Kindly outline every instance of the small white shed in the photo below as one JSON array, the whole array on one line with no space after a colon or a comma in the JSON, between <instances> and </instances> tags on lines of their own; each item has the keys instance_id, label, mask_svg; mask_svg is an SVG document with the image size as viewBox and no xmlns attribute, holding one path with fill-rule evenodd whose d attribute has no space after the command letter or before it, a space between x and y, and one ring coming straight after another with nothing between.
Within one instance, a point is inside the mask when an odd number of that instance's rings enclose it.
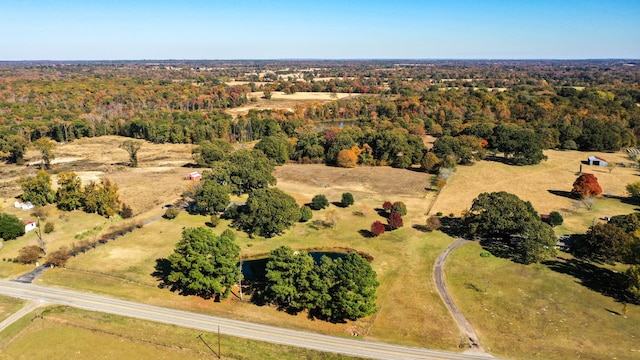
<instances>
[{"instance_id":1,"label":"small white shed","mask_svg":"<svg viewBox=\"0 0 640 360\"><path fill-rule=\"evenodd\" d=\"M589 165L604 166L608 166L608 161L604 159L597 156L593 156L593 155L588 157L588 163Z\"/></svg>"}]
</instances>

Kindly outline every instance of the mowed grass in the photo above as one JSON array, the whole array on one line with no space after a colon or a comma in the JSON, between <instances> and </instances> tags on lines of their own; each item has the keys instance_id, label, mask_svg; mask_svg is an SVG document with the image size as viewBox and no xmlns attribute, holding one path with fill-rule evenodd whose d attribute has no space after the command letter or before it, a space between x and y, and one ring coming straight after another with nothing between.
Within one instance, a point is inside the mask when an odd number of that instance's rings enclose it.
<instances>
[{"instance_id":1,"label":"mowed grass","mask_svg":"<svg viewBox=\"0 0 640 360\"><path fill-rule=\"evenodd\" d=\"M280 312L271 307L260 307L238 299L239 293L237 288L229 299L219 303L194 297L184 297L157 287L158 281L152 275L157 259L166 258L180 239L182 227L204 226L209 217L190 215L182 211L175 220L160 219L118 239L68 261L66 268L50 270L35 282L86 290L161 305L306 330L342 336L363 335L382 341L452 350L456 350L459 343L459 332L433 287L432 272L433 263L440 252L452 242L451 238L440 233L423 233L411 227L424 222L424 211L431 200L422 193L395 195L391 193L384 195L359 190L353 192L357 203L346 209L332 204L328 209L314 212L314 219L309 223L295 225L281 236L270 238L249 238L246 234L235 231L244 258L265 255L277 246L286 245L296 249L316 249L350 248L370 254L375 258L372 263L381 284L378 293L378 311L374 316L343 324L334 324L322 321L309 321L304 313L295 316ZM361 234L376 220L386 221L374 209L380 206L384 200L404 200L410 211L405 218L405 227L376 238L368 238ZM330 201L338 201L346 186L336 189L320 184L316 187L298 183L294 185L284 176L280 176L279 185L298 199L300 204L310 200L313 194L326 194ZM333 229L314 224L313 220L323 220L332 211L340 218ZM388 168L397 178L404 175L419 176L425 187L429 178L423 174ZM229 226L228 221L223 221L213 231L220 233ZM295 186L305 191L290 192ZM334 168L324 167L324 171L331 172ZM364 216L353 214L358 211L364 212Z\"/></svg>"},{"instance_id":2,"label":"mowed grass","mask_svg":"<svg viewBox=\"0 0 640 360\"><path fill-rule=\"evenodd\" d=\"M0 322L10 316L24 305L25 301L18 299L4 296L0 296Z\"/></svg>"},{"instance_id":3,"label":"mowed grass","mask_svg":"<svg viewBox=\"0 0 640 360\"><path fill-rule=\"evenodd\" d=\"M22 319L4 332L0 338L0 359L76 359L80 360L109 359L159 359L170 360L218 358L218 335L174 326L149 322L107 314L91 312L65 307L52 307L45 310L40 309ZM222 359L354 359L351 357L231 337L223 335L220 338L220 351ZM214 354L201 339L214 349ZM34 346L34 339L38 339L39 346Z\"/></svg>"},{"instance_id":4,"label":"mowed grass","mask_svg":"<svg viewBox=\"0 0 640 360\"><path fill-rule=\"evenodd\" d=\"M557 272L542 264L521 265L502 258L478 256L483 250L478 243L469 243L452 253L446 265L447 284L461 310L474 326L485 349L497 357L527 359L637 359L640 355L640 306L628 305L626 318L622 304L583 285L572 275Z\"/></svg>"}]
</instances>

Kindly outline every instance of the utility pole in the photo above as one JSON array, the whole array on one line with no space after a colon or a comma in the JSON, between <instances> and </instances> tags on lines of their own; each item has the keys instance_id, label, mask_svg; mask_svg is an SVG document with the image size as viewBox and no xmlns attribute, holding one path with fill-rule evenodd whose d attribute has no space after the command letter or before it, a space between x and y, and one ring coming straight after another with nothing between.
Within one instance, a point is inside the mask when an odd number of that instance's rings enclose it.
<instances>
[{"instance_id":1,"label":"utility pole","mask_svg":"<svg viewBox=\"0 0 640 360\"><path fill-rule=\"evenodd\" d=\"M240 300L243 301L243 297L242 282L243 275L242 272L242 267L243 263L242 258L241 256L239 263L239 269L240 273L239 280L239 288Z\"/></svg>"},{"instance_id":2,"label":"utility pole","mask_svg":"<svg viewBox=\"0 0 640 360\"><path fill-rule=\"evenodd\" d=\"M48 254L46 252L46 244L43 239L42 236L42 230L40 224L40 218L38 215L37 220L37 225L36 234L38 238L38 246L40 247L44 254L44 255Z\"/></svg>"},{"instance_id":3,"label":"utility pole","mask_svg":"<svg viewBox=\"0 0 640 360\"><path fill-rule=\"evenodd\" d=\"M202 333L198 335L198 337L207 347L208 349L220 359L221 358L220 351L220 344L219 325L218 327L218 351L217 355L216 353L212 347L203 339L202 335L203 335Z\"/></svg>"}]
</instances>

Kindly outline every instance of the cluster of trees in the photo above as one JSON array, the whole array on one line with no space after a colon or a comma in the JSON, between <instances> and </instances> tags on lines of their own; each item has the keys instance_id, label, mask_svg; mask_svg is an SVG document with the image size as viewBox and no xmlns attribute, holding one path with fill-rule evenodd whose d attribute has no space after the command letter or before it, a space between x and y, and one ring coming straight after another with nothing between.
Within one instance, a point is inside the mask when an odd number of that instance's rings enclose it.
<instances>
[{"instance_id":1,"label":"cluster of trees","mask_svg":"<svg viewBox=\"0 0 640 360\"><path fill-rule=\"evenodd\" d=\"M605 223L600 223L592 225L585 235L575 237L572 245L574 254L582 258L598 262L619 262L631 265L625 273L627 281L623 286L629 300L636 303L640 303L640 236L640 214L635 212L630 214L613 216Z\"/></svg>"},{"instance_id":2,"label":"cluster of trees","mask_svg":"<svg viewBox=\"0 0 640 360\"><path fill-rule=\"evenodd\" d=\"M55 202L58 208L65 211L71 211L82 208L85 212L98 214L104 216L109 217L120 213L124 217L131 217L131 209L120 202L117 185L105 178L99 183L91 182L83 188L80 177L72 172L58 173L58 189L55 193L52 189L52 181L50 176L45 170L39 170L34 176L26 175L17 180L23 191L21 199L32 203L37 206L44 206Z\"/></svg>"},{"instance_id":3,"label":"cluster of trees","mask_svg":"<svg viewBox=\"0 0 640 360\"><path fill-rule=\"evenodd\" d=\"M226 231L218 237L211 229L199 227L201 228L183 228L182 237L171 254L167 259L170 270L162 280L163 286L167 286L173 291L177 291L182 295L195 295L208 299L213 298L217 301L228 297L232 288L241 278L241 273L237 263L239 258L240 248L235 242L233 232Z\"/></svg>"},{"instance_id":4,"label":"cluster of trees","mask_svg":"<svg viewBox=\"0 0 640 360\"><path fill-rule=\"evenodd\" d=\"M266 264L266 276L262 292L253 300L275 305L280 309L292 313L297 313L304 310L308 311L310 317L325 319L334 322L340 322L346 320L354 320L371 314L375 312L376 289L379 284L376 278L376 274L367 260L355 252L351 252L342 258L332 259L324 255L318 263L307 253L295 251L289 247L283 246L271 251Z\"/></svg>"},{"instance_id":5,"label":"cluster of trees","mask_svg":"<svg viewBox=\"0 0 640 360\"><path fill-rule=\"evenodd\" d=\"M0 238L4 240L13 240L25 234L25 226L23 222L17 217L13 215L4 213L0 213Z\"/></svg>"},{"instance_id":6,"label":"cluster of trees","mask_svg":"<svg viewBox=\"0 0 640 360\"><path fill-rule=\"evenodd\" d=\"M370 231L373 236L378 236L382 235L385 231L390 230L395 230L399 228L404 226L404 221L402 217L407 214L407 210L406 206L403 202L399 201L394 202L386 201L382 204L382 209L384 214L387 218L387 225L384 224L379 220L374 221L371 225Z\"/></svg>"},{"instance_id":7,"label":"cluster of trees","mask_svg":"<svg viewBox=\"0 0 640 360\"><path fill-rule=\"evenodd\" d=\"M498 244L508 249L509 254L514 261L527 264L541 261L555 256L556 252L555 247L557 240L551 226L543 222L538 214L529 201L523 201L515 195L502 191L503 192L482 193L474 200L470 209L465 215L463 220L469 236L481 238L493 244Z\"/></svg>"}]
</instances>

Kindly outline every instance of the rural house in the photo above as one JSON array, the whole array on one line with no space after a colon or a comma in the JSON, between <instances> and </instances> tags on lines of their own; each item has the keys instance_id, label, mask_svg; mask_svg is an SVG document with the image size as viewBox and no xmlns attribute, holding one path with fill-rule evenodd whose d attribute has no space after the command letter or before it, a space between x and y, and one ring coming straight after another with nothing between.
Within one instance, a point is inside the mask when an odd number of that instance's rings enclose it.
<instances>
[{"instance_id":1,"label":"rural house","mask_svg":"<svg viewBox=\"0 0 640 360\"><path fill-rule=\"evenodd\" d=\"M202 175L198 172L190 172L186 177L187 180L197 181L201 180Z\"/></svg>"},{"instance_id":2,"label":"rural house","mask_svg":"<svg viewBox=\"0 0 640 360\"><path fill-rule=\"evenodd\" d=\"M30 220L24 221L23 219L23 222L25 226L25 233L30 231L36 229L37 225L37 223L33 221L28 221Z\"/></svg>"},{"instance_id":3,"label":"rural house","mask_svg":"<svg viewBox=\"0 0 640 360\"><path fill-rule=\"evenodd\" d=\"M588 163L589 165L604 166L608 166L608 161L602 158L595 156L594 157L593 155L588 157Z\"/></svg>"}]
</instances>

